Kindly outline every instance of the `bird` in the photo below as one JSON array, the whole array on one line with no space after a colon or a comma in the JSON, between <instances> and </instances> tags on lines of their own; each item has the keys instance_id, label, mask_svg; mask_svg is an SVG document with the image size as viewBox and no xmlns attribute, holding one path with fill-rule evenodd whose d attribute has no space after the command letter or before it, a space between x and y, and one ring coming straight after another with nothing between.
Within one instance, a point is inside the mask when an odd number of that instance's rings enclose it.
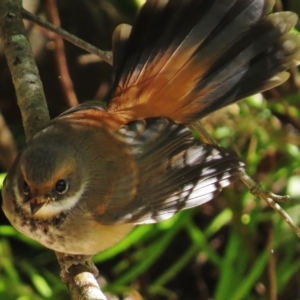
<instances>
[{"instance_id":1,"label":"bird","mask_svg":"<svg viewBox=\"0 0 300 300\"><path fill-rule=\"evenodd\" d=\"M114 31L112 41L113 54L112 81L105 106L98 103L83 103L68 110L52 120L32 138L20 153L6 177L2 189L2 208L9 221L19 231L55 251L72 255L93 255L110 247L120 241L137 225L155 223L170 218L179 211L195 207L215 198L223 188L237 180L245 169L245 163L234 151L205 143L194 137L190 126L200 119L221 108L248 96L275 87L288 79L289 74L286 70L299 64L300 58L300 35L291 31L297 21L297 15L291 12L271 13L275 0L148 0L140 9L133 25L121 24Z\"/></svg>"}]
</instances>

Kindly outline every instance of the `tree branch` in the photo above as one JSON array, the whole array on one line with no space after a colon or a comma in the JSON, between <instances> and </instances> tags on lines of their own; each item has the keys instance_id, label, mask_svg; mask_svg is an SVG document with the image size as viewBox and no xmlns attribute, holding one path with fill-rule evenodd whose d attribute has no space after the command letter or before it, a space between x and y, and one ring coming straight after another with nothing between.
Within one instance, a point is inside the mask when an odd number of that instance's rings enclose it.
<instances>
[{"instance_id":1,"label":"tree branch","mask_svg":"<svg viewBox=\"0 0 300 300\"><path fill-rule=\"evenodd\" d=\"M96 267L92 261L92 256L71 256L61 253L56 252L57 259L61 267L61 277L62 281L66 284L74 300L107 300L105 296L100 289L96 279L98 275L98 271Z\"/></svg>"},{"instance_id":2,"label":"tree branch","mask_svg":"<svg viewBox=\"0 0 300 300\"><path fill-rule=\"evenodd\" d=\"M18 104L20 108L22 116L23 124L27 140L30 140L34 134L41 130L50 120L42 85L34 59L31 52L31 48L26 37L26 34L21 14L22 9L21 4L21 0L10 1L4 0L0 0L0 36L3 42L4 50L15 88Z\"/></svg>"},{"instance_id":3,"label":"tree branch","mask_svg":"<svg viewBox=\"0 0 300 300\"><path fill-rule=\"evenodd\" d=\"M48 123L50 119L41 81L39 75L29 43L27 39L22 17L22 0L0 0L0 36L3 42L4 50L15 88L18 103L21 113L27 142ZM72 265L70 265L70 260L66 260L67 255L57 253L64 280L68 287L73 299L80 300L97 300L106 300L100 289L94 276L96 272L90 258L82 263L82 257L72 257Z\"/></svg>"}]
</instances>

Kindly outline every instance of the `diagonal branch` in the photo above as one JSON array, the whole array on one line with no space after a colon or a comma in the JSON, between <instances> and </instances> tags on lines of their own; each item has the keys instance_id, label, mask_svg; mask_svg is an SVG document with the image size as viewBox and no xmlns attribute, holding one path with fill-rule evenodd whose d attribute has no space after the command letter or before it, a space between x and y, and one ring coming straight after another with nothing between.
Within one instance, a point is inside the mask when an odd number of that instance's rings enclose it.
<instances>
[{"instance_id":1,"label":"diagonal branch","mask_svg":"<svg viewBox=\"0 0 300 300\"><path fill-rule=\"evenodd\" d=\"M105 61L111 65L113 60L111 51L103 51L90 44L75 36L69 33L65 30L50 23L32 14L24 9L23 8L22 13L23 18L31 21L39 25L44 28L57 34L64 38L64 39L85 50L100 57L103 61Z\"/></svg>"},{"instance_id":2,"label":"diagonal branch","mask_svg":"<svg viewBox=\"0 0 300 300\"><path fill-rule=\"evenodd\" d=\"M274 210L281 216L300 239L300 229L296 225L291 218L286 212L277 202L288 202L291 198L287 195L282 196L274 194L268 191L263 190L261 186L252 179L247 173L243 172L240 177L240 180L246 185L249 190L254 196L258 197L263 200ZM208 133L203 127L200 122L195 122L192 126L200 135L202 137L203 141L209 144L218 145L218 144Z\"/></svg>"}]
</instances>

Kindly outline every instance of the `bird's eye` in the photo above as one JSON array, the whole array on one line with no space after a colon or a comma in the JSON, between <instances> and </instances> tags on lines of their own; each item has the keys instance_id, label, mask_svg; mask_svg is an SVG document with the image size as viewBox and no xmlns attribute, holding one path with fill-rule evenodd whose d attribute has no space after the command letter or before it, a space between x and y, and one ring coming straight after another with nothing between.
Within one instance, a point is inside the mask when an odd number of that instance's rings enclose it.
<instances>
[{"instance_id":1,"label":"bird's eye","mask_svg":"<svg viewBox=\"0 0 300 300\"><path fill-rule=\"evenodd\" d=\"M66 181L63 179L61 179L57 181L55 187L56 191L60 194L64 194L67 190L68 189L68 185Z\"/></svg>"},{"instance_id":2,"label":"bird's eye","mask_svg":"<svg viewBox=\"0 0 300 300\"><path fill-rule=\"evenodd\" d=\"M22 185L23 194L26 196L28 196L30 192L30 189L26 181L23 181L23 187Z\"/></svg>"}]
</instances>

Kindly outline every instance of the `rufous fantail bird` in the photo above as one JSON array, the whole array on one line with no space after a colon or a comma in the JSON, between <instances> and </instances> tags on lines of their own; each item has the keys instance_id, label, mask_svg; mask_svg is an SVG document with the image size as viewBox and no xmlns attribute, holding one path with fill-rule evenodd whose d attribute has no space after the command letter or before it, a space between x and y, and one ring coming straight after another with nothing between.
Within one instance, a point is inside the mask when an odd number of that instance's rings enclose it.
<instances>
[{"instance_id":1,"label":"rufous fantail bird","mask_svg":"<svg viewBox=\"0 0 300 300\"><path fill-rule=\"evenodd\" d=\"M5 180L2 192L3 200L2 207L8 219L16 229L51 249L68 254L91 255L110 247L122 239L137 224L154 223L171 217L178 211L198 206L216 197L222 189L237 179L244 168L242 160L233 152L224 148L203 143L194 138L189 125L212 112L249 95L277 86L289 78L285 70L298 64L300 59L300 35L290 32L297 20L295 13L285 12L269 14L275 1L270 0L148 0L141 8L134 26L118 25L113 35L113 79L106 108L93 104L82 104L65 112L53 120L29 142L26 148L20 153Z\"/></svg>"}]
</instances>

